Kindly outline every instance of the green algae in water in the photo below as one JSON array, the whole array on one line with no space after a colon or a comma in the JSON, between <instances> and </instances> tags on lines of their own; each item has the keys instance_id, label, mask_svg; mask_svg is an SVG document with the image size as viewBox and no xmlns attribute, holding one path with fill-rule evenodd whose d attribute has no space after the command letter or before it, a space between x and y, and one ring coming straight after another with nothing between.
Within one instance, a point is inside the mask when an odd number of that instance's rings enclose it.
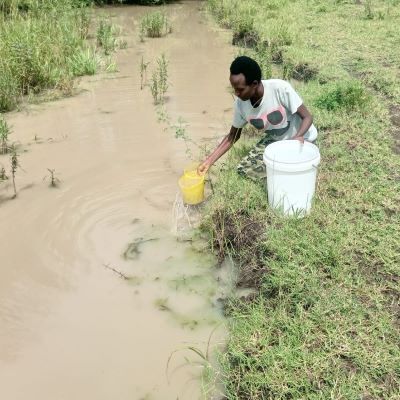
<instances>
[{"instance_id":1,"label":"green algae in water","mask_svg":"<svg viewBox=\"0 0 400 400\"><path fill-rule=\"evenodd\" d=\"M133 286L138 286L142 284L143 282L143 278L138 276L129 276L128 279L129 283Z\"/></svg>"},{"instance_id":2,"label":"green algae in water","mask_svg":"<svg viewBox=\"0 0 400 400\"><path fill-rule=\"evenodd\" d=\"M158 298L160 299L156 299L154 304L155 304L157 308L161 311L167 311L172 312L172 310L168 304L168 298Z\"/></svg>"},{"instance_id":3,"label":"green algae in water","mask_svg":"<svg viewBox=\"0 0 400 400\"><path fill-rule=\"evenodd\" d=\"M139 398L139 400L152 400L153 398L151 394L145 394L144 397Z\"/></svg>"},{"instance_id":4,"label":"green algae in water","mask_svg":"<svg viewBox=\"0 0 400 400\"><path fill-rule=\"evenodd\" d=\"M197 327L204 326L213 326L219 323L216 318L210 316L197 319L190 315L185 314L174 311L168 303L169 298L160 298L155 300L154 304L160 311L169 313L174 321L176 321L182 328L186 328L192 330L196 329ZM204 312L200 312L198 310L190 313L196 315L204 315Z\"/></svg>"},{"instance_id":5,"label":"green algae in water","mask_svg":"<svg viewBox=\"0 0 400 400\"><path fill-rule=\"evenodd\" d=\"M214 326L218 324L219 323L216 319L211 317L207 318L195 319L189 316L183 315L185 314L180 314L174 313L173 316L182 328L189 328L187 329L193 330L199 327L208 326Z\"/></svg>"},{"instance_id":6,"label":"green algae in water","mask_svg":"<svg viewBox=\"0 0 400 400\"><path fill-rule=\"evenodd\" d=\"M141 238L137 238L132 242L128 244L127 248L123 254L123 258L126 260L136 260L138 259L141 252L139 247L144 243L158 240L158 238L151 238L147 239L140 237Z\"/></svg>"},{"instance_id":7,"label":"green algae in water","mask_svg":"<svg viewBox=\"0 0 400 400\"><path fill-rule=\"evenodd\" d=\"M206 275L182 275L182 276L169 280L169 286L175 290L184 290L188 291L192 293L196 293L200 294L205 292L209 286L213 286L215 280L211 277Z\"/></svg>"}]
</instances>

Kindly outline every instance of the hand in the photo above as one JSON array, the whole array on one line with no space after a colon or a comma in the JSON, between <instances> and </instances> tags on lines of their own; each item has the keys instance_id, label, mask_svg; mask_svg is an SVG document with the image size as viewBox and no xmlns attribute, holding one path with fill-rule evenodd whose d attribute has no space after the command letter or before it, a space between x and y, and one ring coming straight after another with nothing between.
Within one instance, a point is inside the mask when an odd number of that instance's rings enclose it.
<instances>
[{"instance_id":1,"label":"hand","mask_svg":"<svg viewBox=\"0 0 400 400\"><path fill-rule=\"evenodd\" d=\"M203 162L202 165L201 163L197 169L197 173L200 175L205 175L210 167L211 165L207 162Z\"/></svg>"},{"instance_id":2,"label":"hand","mask_svg":"<svg viewBox=\"0 0 400 400\"><path fill-rule=\"evenodd\" d=\"M304 144L304 140L305 140L303 136L296 136L291 139L293 140L297 140L301 142L303 144Z\"/></svg>"}]
</instances>

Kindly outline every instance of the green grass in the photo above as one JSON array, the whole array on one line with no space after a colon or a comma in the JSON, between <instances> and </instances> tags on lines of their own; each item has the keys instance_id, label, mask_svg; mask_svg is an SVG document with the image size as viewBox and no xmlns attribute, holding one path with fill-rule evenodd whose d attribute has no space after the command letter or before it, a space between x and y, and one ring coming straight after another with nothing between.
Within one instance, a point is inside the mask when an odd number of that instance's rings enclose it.
<instances>
[{"instance_id":1,"label":"green grass","mask_svg":"<svg viewBox=\"0 0 400 400\"><path fill-rule=\"evenodd\" d=\"M2 114L0 114L0 154L6 154L8 151L10 146L9 143L9 135L11 134L11 130L7 122L4 118Z\"/></svg>"},{"instance_id":2,"label":"green grass","mask_svg":"<svg viewBox=\"0 0 400 400\"><path fill-rule=\"evenodd\" d=\"M350 111L356 109L366 109L370 102L370 94L368 94L364 86L360 82L356 81L344 82L340 81L324 88L323 93L316 99L315 104L317 107L331 111L332 110L342 109L345 111Z\"/></svg>"},{"instance_id":3,"label":"green grass","mask_svg":"<svg viewBox=\"0 0 400 400\"><path fill-rule=\"evenodd\" d=\"M155 104L162 104L164 100L164 97L167 91L168 87L168 61L163 53L157 60L157 68L153 71L150 84L150 90Z\"/></svg>"},{"instance_id":4,"label":"green grass","mask_svg":"<svg viewBox=\"0 0 400 400\"><path fill-rule=\"evenodd\" d=\"M308 65L314 69L313 76L305 80L300 76L292 82L312 112L319 131L318 145L322 156L312 214L304 219L283 218L273 213L268 206L265 188L239 177L234 166L252 142L242 139L224 160L205 214L202 229L210 236L210 244L221 258L232 253L238 262L238 285L255 287L255 295L246 299L228 299L226 306L229 328L227 347L220 355L222 379L228 399L400 399L399 264L400 210L399 157L393 151L391 112L400 106L399 90L396 81L399 53L391 50L400 33L396 30L400 17L398 2L378 1L370 3L371 11L353 2L267 1L263 4L250 0L240 2L224 0L207 2L219 22L232 28L239 14L254 16L253 27L263 44L245 52L269 52L272 77L294 78L287 66ZM271 53L278 48L282 51L282 63L272 63ZM278 20L291 40L278 40Z\"/></svg>"},{"instance_id":5,"label":"green grass","mask_svg":"<svg viewBox=\"0 0 400 400\"><path fill-rule=\"evenodd\" d=\"M28 95L34 95L49 89L55 89L64 94L70 94L74 84L74 77L94 73L99 70L100 60L97 49L89 47L87 39L90 25L92 24L91 11L87 5L93 3L89 1L67 0L54 0L46 2L10 0L2 3L0 15L0 112L9 111L15 108ZM98 45L108 54L115 49L115 42L113 27L104 20L100 20L97 32Z\"/></svg>"},{"instance_id":6,"label":"green grass","mask_svg":"<svg viewBox=\"0 0 400 400\"><path fill-rule=\"evenodd\" d=\"M0 113L14 110L23 101L34 98L38 94L44 92L54 93L54 97L71 94L74 86L74 77L94 74L101 70L111 72L116 70L115 62L106 57L119 48L127 45L117 39L118 31L109 18L103 17L93 22L91 8L92 4L121 3L121 1L61 0L38 1L34 0L2 0L0 4ZM142 24L142 28L149 37L160 36L170 32L170 27L167 19L160 11L148 14ZM92 27L95 32L96 46L90 45L89 31ZM162 0L136 2L151 5L165 4ZM47 99L53 96L41 96L40 99Z\"/></svg>"},{"instance_id":7,"label":"green grass","mask_svg":"<svg viewBox=\"0 0 400 400\"><path fill-rule=\"evenodd\" d=\"M97 29L96 35L97 39L97 44L104 49L104 54L108 55L115 51L118 45L116 37L116 27L112 24L110 20L106 18L102 18L99 22Z\"/></svg>"},{"instance_id":8,"label":"green grass","mask_svg":"<svg viewBox=\"0 0 400 400\"><path fill-rule=\"evenodd\" d=\"M168 19L166 15L159 11L155 11L146 14L140 21L140 32L142 39L144 36L152 38L161 37L167 35L170 31L171 27Z\"/></svg>"},{"instance_id":9,"label":"green grass","mask_svg":"<svg viewBox=\"0 0 400 400\"><path fill-rule=\"evenodd\" d=\"M98 70L100 65L101 59L96 53L94 49L88 48L76 52L70 57L68 61L71 67L71 70L74 76L94 75Z\"/></svg>"}]
</instances>

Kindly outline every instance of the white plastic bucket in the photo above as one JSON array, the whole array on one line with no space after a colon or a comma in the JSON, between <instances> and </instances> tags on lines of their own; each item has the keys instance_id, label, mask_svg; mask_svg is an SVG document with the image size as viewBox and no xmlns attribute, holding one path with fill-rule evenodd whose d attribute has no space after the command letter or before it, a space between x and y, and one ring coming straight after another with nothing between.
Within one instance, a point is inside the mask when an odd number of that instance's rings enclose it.
<instances>
[{"instance_id":1,"label":"white plastic bucket","mask_svg":"<svg viewBox=\"0 0 400 400\"><path fill-rule=\"evenodd\" d=\"M279 209L286 215L304 216L310 212L312 199L315 191L317 168L320 162L320 155L318 147L311 143L307 142L302 143L297 140L284 140L275 142L267 146L265 150L263 159L266 166L267 176L267 184L268 200L271 207Z\"/></svg>"}]
</instances>

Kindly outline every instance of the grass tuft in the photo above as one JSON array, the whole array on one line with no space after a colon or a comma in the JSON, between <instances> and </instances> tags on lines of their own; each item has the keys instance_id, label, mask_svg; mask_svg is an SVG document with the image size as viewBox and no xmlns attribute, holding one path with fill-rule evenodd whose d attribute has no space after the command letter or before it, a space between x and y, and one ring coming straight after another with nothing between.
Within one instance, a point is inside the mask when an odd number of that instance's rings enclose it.
<instances>
[{"instance_id":1,"label":"grass tuft","mask_svg":"<svg viewBox=\"0 0 400 400\"><path fill-rule=\"evenodd\" d=\"M168 89L168 61L163 53L157 60L157 68L153 71L151 79L150 88L155 104L163 103L165 95Z\"/></svg>"},{"instance_id":2,"label":"grass tuft","mask_svg":"<svg viewBox=\"0 0 400 400\"><path fill-rule=\"evenodd\" d=\"M7 122L1 114L0 115L0 154L6 154L9 150L9 145L8 140L10 133L11 135L11 130Z\"/></svg>"},{"instance_id":3,"label":"grass tuft","mask_svg":"<svg viewBox=\"0 0 400 400\"><path fill-rule=\"evenodd\" d=\"M68 61L70 63L70 67L73 74L75 76L94 75L98 71L101 61L99 57L93 49L88 48L84 50L80 49L69 58Z\"/></svg>"},{"instance_id":4,"label":"grass tuft","mask_svg":"<svg viewBox=\"0 0 400 400\"><path fill-rule=\"evenodd\" d=\"M329 88L328 86L325 90L316 100L315 104L319 107L328 110L334 110L343 109L349 111L366 107L369 103L370 97L362 83L355 81L351 81L347 82L339 82L334 84Z\"/></svg>"},{"instance_id":5,"label":"grass tuft","mask_svg":"<svg viewBox=\"0 0 400 400\"><path fill-rule=\"evenodd\" d=\"M86 43L91 22L90 6L93 1L77 0L54 0L47 2L32 0L8 0L0 3L0 112L13 110L24 99L48 90L55 90L61 94L70 95L74 84L74 77L89 74L94 74L99 68L100 58ZM116 30L107 19L101 19L96 35L98 44L107 55L116 48L118 42L115 38Z\"/></svg>"},{"instance_id":6,"label":"grass tuft","mask_svg":"<svg viewBox=\"0 0 400 400\"><path fill-rule=\"evenodd\" d=\"M102 47L104 51L105 55L108 55L115 51L118 45L116 37L116 27L112 24L110 20L105 18L100 19L96 34L97 42L98 46Z\"/></svg>"},{"instance_id":7,"label":"grass tuft","mask_svg":"<svg viewBox=\"0 0 400 400\"><path fill-rule=\"evenodd\" d=\"M171 27L168 19L166 15L160 11L156 11L147 14L143 17L140 23L140 27L141 37L147 36L145 37L155 38L164 36L171 32Z\"/></svg>"}]
</instances>

